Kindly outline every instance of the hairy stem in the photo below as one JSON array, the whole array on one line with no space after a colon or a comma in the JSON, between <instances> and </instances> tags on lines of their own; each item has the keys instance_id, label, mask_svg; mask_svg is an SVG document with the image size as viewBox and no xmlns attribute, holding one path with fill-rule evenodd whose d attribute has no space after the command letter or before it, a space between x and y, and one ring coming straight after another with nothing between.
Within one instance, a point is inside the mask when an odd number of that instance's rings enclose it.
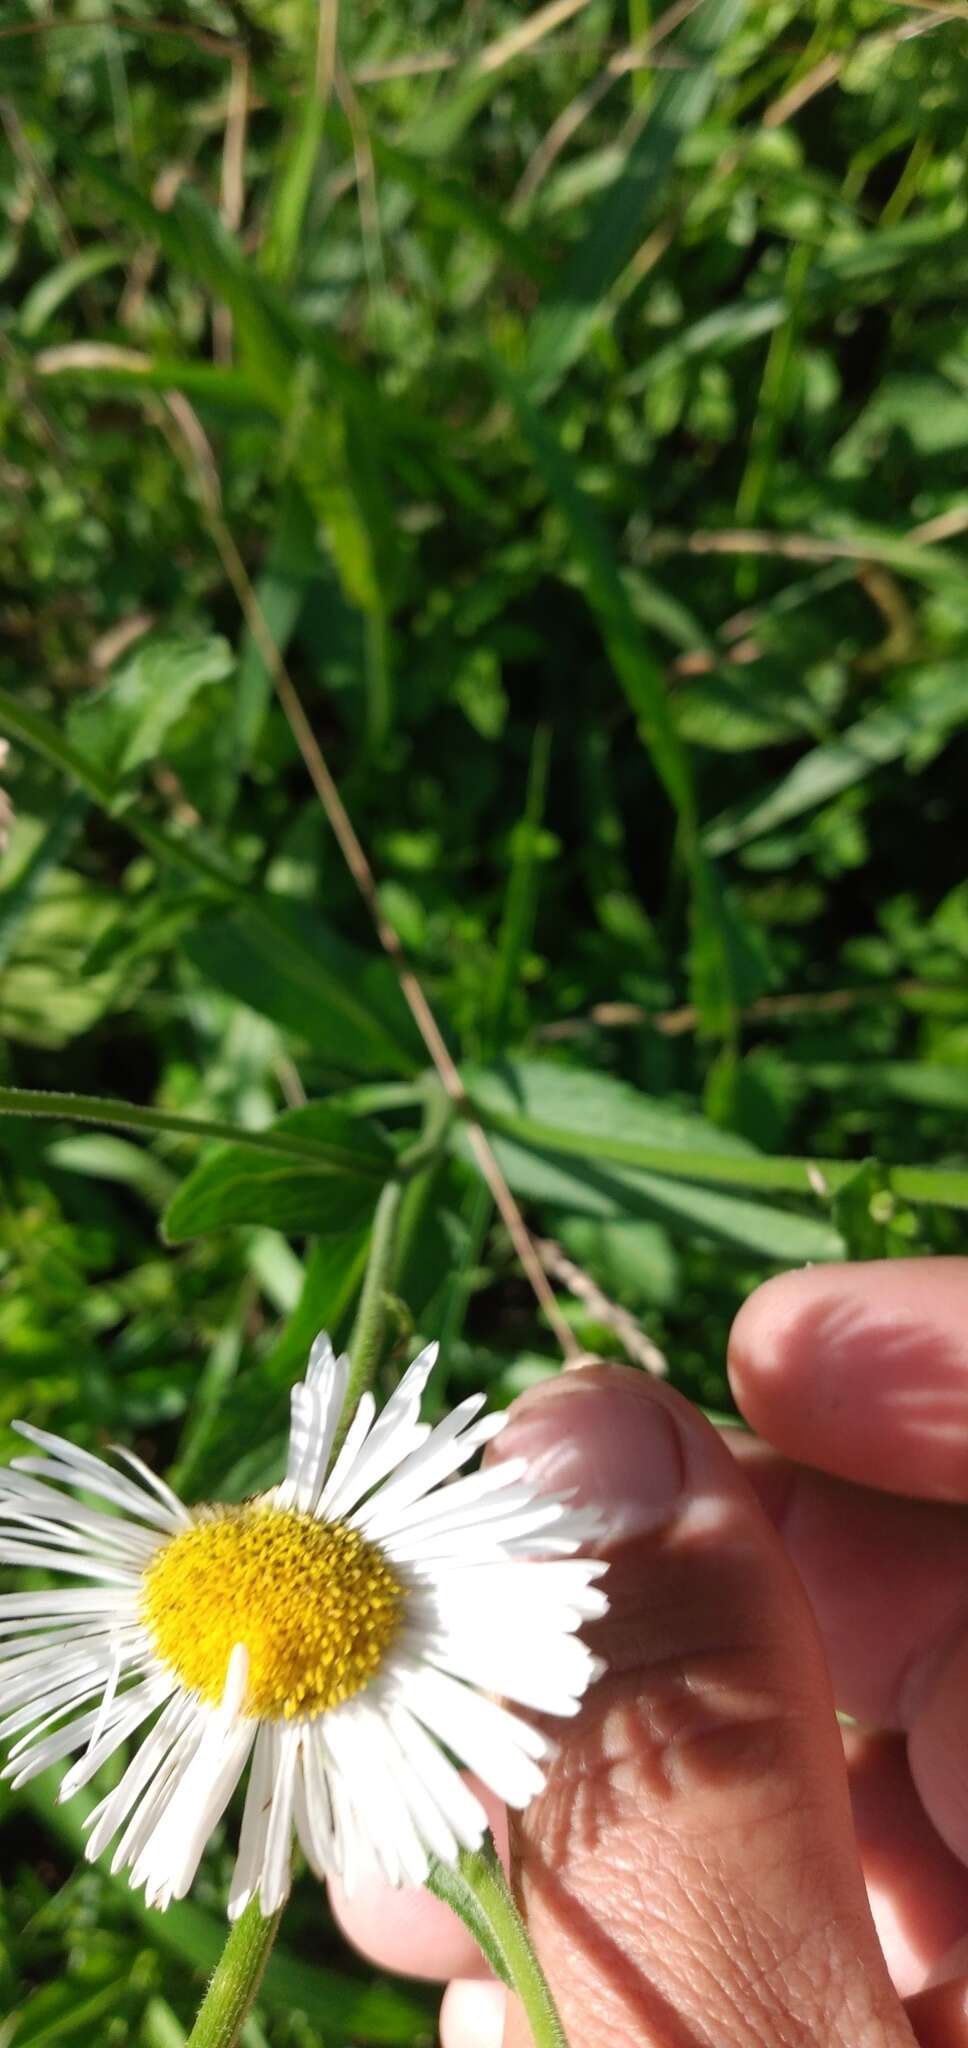
<instances>
[{"instance_id":1,"label":"hairy stem","mask_svg":"<svg viewBox=\"0 0 968 2048\"><path fill-rule=\"evenodd\" d=\"M267 1918L262 1917L257 1900L253 1900L231 1929L185 2048L236 2048L242 2028L256 1998L281 1918L281 1911Z\"/></svg>"},{"instance_id":2,"label":"hairy stem","mask_svg":"<svg viewBox=\"0 0 968 2048\"><path fill-rule=\"evenodd\" d=\"M434 1863L426 1887L455 1911L471 1933L498 1976L521 2000L531 2031L534 2048L569 2048L552 1994L489 1834L478 1851L462 1851L457 1868Z\"/></svg>"}]
</instances>

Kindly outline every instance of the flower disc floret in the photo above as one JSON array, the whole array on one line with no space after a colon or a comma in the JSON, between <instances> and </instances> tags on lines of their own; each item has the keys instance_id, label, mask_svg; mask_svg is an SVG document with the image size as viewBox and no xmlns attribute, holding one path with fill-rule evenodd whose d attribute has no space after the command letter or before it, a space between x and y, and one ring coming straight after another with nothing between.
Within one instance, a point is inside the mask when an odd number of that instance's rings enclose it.
<instances>
[{"instance_id":1,"label":"flower disc floret","mask_svg":"<svg viewBox=\"0 0 968 2048\"><path fill-rule=\"evenodd\" d=\"M144 1575L142 1614L158 1658L174 1672L186 1690L214 1707L221 1699L233 1647L243 1643L249 1657L245 1713L271 1721L316 1716L354 1696L376 1675L400 1627L405 1601L404 1589L376 1545L342 1522L327 1522L265 1501L200 1510L199 1518L157 1551Z\"/></svg>"}]
</instances>

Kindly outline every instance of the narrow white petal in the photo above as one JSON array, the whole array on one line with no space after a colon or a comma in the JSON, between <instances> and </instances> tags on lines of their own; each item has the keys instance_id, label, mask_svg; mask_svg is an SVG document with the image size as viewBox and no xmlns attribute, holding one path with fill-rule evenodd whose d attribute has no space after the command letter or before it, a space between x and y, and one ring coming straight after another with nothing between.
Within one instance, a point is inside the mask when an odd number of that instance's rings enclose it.
<instances>
[{"instance_id":1,"label":"narrow white petal","mask_svg":"<svg viewBox=\"0 0 968 2048\"><path fill-rule=\"evenodd\" d=\"M106 1514L81 1504L74 1498L12 1467L5 1467L0 1478L0 1519L20 1519L26 1513L41 1515L46 1520L61 1520L112 1549L136 1556L140 1560L153 1554L162 1539L157 1531L148 1530L120 1516Z\"/></svg>"},{"instance_id":2,"label":"narrow white petal","mask_svg":"<svg viewBox=\"0 0 968 2048\"><path fill-rule=\"evenodd\" d=\"M182 1694L170 1699L152 1730L145 1736L119 1782L89 1814L83 1824L90 1832L84 1851L88 1860L94 1860L104 1849L132 1811L146 1789L156 1777L178 1736L195 1710Z\"/></svg>"},{"instance_id":3,"label":"narrow white petal","mask_svg":"<svg viewBox=\"0 0 968 2048\"><path fill-rule=\"evenodd\" d=\"M429 1426L418 1421L422 1395L437 1355L438 1346L431 1345L418 1355L406 1372L353 1459L341 1470L342 1454L330 1477L319 1504L319 1513L333 1517L342 1517L381 1479L430 1434Z\"/></svg>"},{"instance_id":4,"label":"narrow white petal","mask_svg":"<svg viewBox=\"0 0 968 2048\"><path fill-rule=\"evenodd\" d=\"M152 1674L138 1686L133 1688L116 1700L110 1716L96 1744L87 1747L62 1780L58 1793L58 1803L65 1801L90 1780L123 1741L127 1740L155 1710L170 1698L174 1690L174 1683L167 1674ZM80 1746L74 1741L71 1750Z\"/></svg>"},{"instance_id":5,"label":"narrow white petal","mask_svg":"<svg viewBox=\"0 0 968 2048\"><path fill-rule=\"evenodd\" d=\"M119 1474L102 1460L64 1439L17 1420L11 1427L40 1449L52 1453L56 1463L53 1469L47 1461L21 1458L14 1461L14 1468L56 1478L63 1484L120 1498L129 1504L132 1511L142 1518L169 1528L172 1523L172 1511L151 1494Z\"/></svg>"},{"instance_id":6,"label":"narrow white petal","mask_svg":"<svg viewBox=\"0 0 968 2048\"><path fill-rule=\"evenodd\" d=\"M333 1816L335 1844L335 1864L342 1889L350 1896L362 1883L382 1877L381 1869L374 1857L369 1837L356 1813L344 1775L329 1758L327 1753L327 1781Z\"/></svg>"},{"instance_id":7,"label":"narrow white petal","mask_svg":"<svg viewBox=\"0 0 968 2048\"><path fill-rule=\"evenodd\" d=\"M74 1552L27 1542L0 1540L0 1562L22 1566L32 1566L57 1571L65 1571L109 1585L132 1588L132 1575L129 1570L88 1555L84 1556Z\"/></svg>"},{"instance_id":8,"label":"narrow white petal","mask_svg":"<svg viewBox=\"0 0 968 2048\"><path fill-rule=\"evenodd\" d=\"M400 1700L393 1699L387 1706L387 1719L403 1750L461 1846L468 1848L478 1848L488 1825L485 1809L433 1739Z\"/></svg>"},{"instance_id":9,"label":"narrow white petal","mask_svg":"<svg viewBox=\"0 0 968 2048\"><path fill-rule=\"evenodd\" d=\"M133 1887L144 1886L148 1903L161 1905L184 1896L190 1886L209 1836L221 1817L247 1761L256 1733L256 1721L240 1717L247 1679L248 1655L243 1645L236 1645L230 1655L221 1704L207 1714L201 1739L139 1855L130 1879Z\"/></svg>"},{"instance_id":10,"label":"narrow white petal","mask_svg":"<svg viewBox=\"0 0 968 2048\"><path fill-rule=\"evenodd\" d=\"M401 1741L399 1729L392 1725L386 1710L371 1715L373 1737L380 1744L386 1777L405 1806L422 1849L448 1863L456 1862L460 1845L442 1807L422 1773L414 1749ZM418 1881L408 1870L407 1879L412 1882Z\"/></svg>"},{"instance_id":11,"label":"narrow white petal","mask_svg":"<svg viewBox=\"0 0 968 2048\"><path fill-rule=\"evenodd\" d=\"M138 1473L146 1489L153 1492L168 1511L174 1522L181 1526L191 1526L192 1517L185 1505L163 1479L151 1470L143 1460L130 1450L121 1446L111 1445L112 1451L123 1459L131 1469Z\"/></svg>"},{"instance_id":12,"label":"narrow white petal","mask_svg":"<svg viewBox=\"0 0 968 2048\"><path fill-rule=\"evenodd\" d=\"M0 1724L0 1739L5 1741L32 1723L36 1724L29 1735L21 1738L13 1747L11 1755L15 1756L34 1741L41 1731L88 1698L99 1697L103 1708L103 1697L111 1678L112 1658L109 1654L74 1661L45 1686L39 1688L34 1674L27 1674L21 1686L11 1688L9 1697L22 1696L25 1702L8 1713ZM4 1700L9 1696L4 1686Z\"/></svg>"},{"instance_id":13,"label":"narrow white petal","mask_svg":"<svg viewBox=\"0 0 968 2048\"><path fill-rule=\"evenodd\" d=\"M71 1771L62 1783L58 1797L64 1800L85 1781L147 1717L167 1694L159 1679L153 1679L127 1693L94 1752ZM96 1709L40 1740L34 1748L25 1751L7 1765L2 1775L9 1778L14 1789L18 1789L40 1772L86 1744L96 1719Z\"/></svg>"},{"instance_id":14,"label":"narrow white petal","mask_svg":"<svg viewBox=\"0 0 968 2048\"><path fill-rule=\"evenodd\" d=\"M328 1332L320 1331L311 1345L305 1376L306 1384L313 1385L318 1381L327 1382L332 1368L335 1362L332 1344Z\"/></svg>"},{"instance_id":15,"label":"narrow white petal","mask_svg":"<svg viewBox=\"0 0 968 2048\"><path fill-rule=\"evenodd\" d=\"M506 1413L489 1413L460 1434L468 1411L475 1412L480 1404L476 1396L472 1402L464 1403L432 1432L429 1439L405 1460L391 1480L350 1516L350 1520L375 1540L393 1528L395 1516L399 1509L426 1495L506 1427Z\"/></svg>"},{"instance_id":16,"label":"narrow white petal","mask_svg":"<svg viewBox=\"0 0 968 2048\"><path fill-rule=\"evenodd\" d=\"M515 1715L456 1680L427 1666L400 1677L399 1696L408 1709L487 1785L512 1806L523 1807L543 1787L544 1777L535 1759L548 1757L554 1750L548 1739Z\"/></svg>"},{"instance_id":17,"label":"narrow white petal","mask_svg":"<svg viewBox=\"0 0 968 2048\"><path fill-rule=\"evenodd\" d=\"M437 1668L501 1695L528 1709L568 1717L577 1712L582 1696L593 1680L603 1674L604 1664L573 1635L548 1636L534 1642L526 1656L514 1643L502 1645L494 1635L483 1642L467 1631L461 1636L445 1635L438 1650L428 1649L427 1658Z\"/></svg>"},{"instance_id":18,"label":"narrow white petal","mask_svg":"<svg viewBox=\"0 0 968 2048\"><path fill-rule=\"evenodd\" d=\"M190 1707L189 1713L178 1722L176 1736L133 1808L129 1822L115 1849L110 1866L113 1875L135 1864L199 1746L204 1730L204 1711L182 1697L177 1704Z\"/></svg>"},{"instance_id":19,"label":"narrow white petal","mask_svg":"<svg viewBox=\"0 0 968 2048\"><path fill-rule=\"evenodd\" d=\"M365 1443L376 1412L375 1397L368 1391L362 1395L344 1440L317 1505L316 1512L321 1518L329 1514L331 1501L337 1498Z\"/></svg>"},{"instance_id":20,"label":"narrow white petal","mask_svg":"<svg viewBox=\"0 0 968 2048\"><path fill-rule=\"evenodd\" d=\"M258 1727L246 1796L238 1850L231 1885L227 1914L233 1922L240 1915L257 1891L265 1858L265 1845L272 1799L273 1738L271 1726L264 1723Z\"/></svg>"},{"instance_id":21,"label":"narrow white petal","mask_svg":"<svg viewBox=\"0 0 968 2048\"><path fill-rule=\"evenodd\" d=\"M294 1814L297 1834L304 1853L315 1875L322 1879L336 1871L334 1827L327 1774L325 1751L313 1723L303 1727L300 1754L300 1768L297 1774Z\"/></svg>"},{"instance_id":22,"label":"narrow white petal","mask_svg":"<svg viewBox=\"0 0 968 2048\"><path fill-rule=\"evenodd\" d=\"M16 1593L0 1596L0 1630L5 1633L4 1623L28 1617L42 1617L46 1620L63 1615L112 1615L120 1612L135 1613L137 1596L133 1589L121 1590L104 1587L95 1588L45 1589L39 1592Z\"/></svg>"},{"instance_id":23,"label":"narrow white petal","mask_svg":"<svg viewBox=\"0 0 968 2048\"><path fill-rule=\"evenodd\" d=\"M313 1345L305 1383L295 1385L291 1392L291 1422L286 1479L276 1491L275 1500L277 1507L294 1507L301 1512L314 1512L324 1482L332 1444L342 1409L349 1372L349 1362L345 1355L335 1359L328 1338L322 1337Z\"/></svg>"},{"instance_id":24,"label":"narrow white petal","mask_svg":"<svg viewBox=\"0 0 968 2048\"><path fill-rule=\"evenodd\" d=\"M298 1759L300 1732L296 1725L277 1725L273 1728L274 1744L272 1800L266 1835L264 1858L259 1889L260 1905L263 1916L268 1917L280 1909L289 1895L295 1778Z\"/></svg>"},{"instance_id":25,"label":"narrow white petal","mask_svg":"<svg viewBox=\"0 0 968 2048\"><path fill-rule=\"evenodd\" d=\"M395 1521L395 1529L401 1532L434 1531L440 1524L474 1527L482 1517L490 1521L514 1510L540 1505L533 1487L517 1484L524 1467L524 1460L511 1460L473 1473L455 1481L438 1495L416 1500L407 1507L401 1507Z\"/></svg>"},{"instance_id":26,"label":"narrow white petal","mask_svg":"<svg viewBox=\"0 0 968 2048\"><path fill-rule=\"evenodd\" d=\"M389 1884L422 1883L427 1871L427 1855L399 1789L388 1768L379 1712L368 1707L362 1697L345 1703L326 1718L326 1738L334 1768L342 1775L351 1802L367 1838L371 1854Z\"/></svg>"}]
</instances>

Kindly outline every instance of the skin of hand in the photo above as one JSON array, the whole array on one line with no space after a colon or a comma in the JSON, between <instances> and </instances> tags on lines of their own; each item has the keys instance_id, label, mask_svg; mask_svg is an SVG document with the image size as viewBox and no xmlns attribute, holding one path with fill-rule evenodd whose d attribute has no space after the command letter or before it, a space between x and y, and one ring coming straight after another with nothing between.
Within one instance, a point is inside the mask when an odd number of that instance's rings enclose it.
<instances>
[{"instance_id":1,"label":"skin of hand","mask_svg":"<svg viewBox=\"0 0 968 2048\"><path fill-rule=\"evenodd\" d=\"M968 1259L928 1259L812 1269L771 1279L747 1301L733 1328L728 1364L738 1404L754 1434L716 1431L675 1392L621 1366L570 1371L523 1396L491 1456L526 1456L535 1480L597 1502L608 1518L610 1613L588 1633L610 1666L572 1722L553 1727L560 1748L543 1795L511 1822L510 1859L517 1892L575 2048L968 2048ZM375 1891L332 1901L345 1932L380 1966L450 1980L441 2015L442 2048L527 2048L530 2036L517 2002L489 1977L468 1934L430 1894ZM493 1813L499 1847L508 1841L502 1813ZM858 1725L841 1730L834 1704Z\"/></svg>"}]
</instances>

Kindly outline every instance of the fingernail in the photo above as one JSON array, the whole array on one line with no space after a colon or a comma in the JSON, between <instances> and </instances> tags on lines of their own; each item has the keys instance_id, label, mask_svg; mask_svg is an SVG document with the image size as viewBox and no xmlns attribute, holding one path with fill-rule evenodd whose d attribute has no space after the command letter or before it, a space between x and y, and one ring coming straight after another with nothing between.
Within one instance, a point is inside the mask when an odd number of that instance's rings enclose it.
<instances>
[{"instance_id":1,"label":"fingernail","mask_svg":"<svg viewBox=\"0 0 968 2048\"><path fill-rule=\"evenodd\" d=\"M541 1399L520 1407L493 1448L492 1456L526 1458L529 1478L545 1491L573 1491L578 1503L597 1506L605 1517L608 1542L630 1541L669 1520L682 1496L684 1477L683 1450L676 1418L648 1383L579 1381L576 1377L565 1386L548 1387Z\"/></svg>"}]
</instances>

